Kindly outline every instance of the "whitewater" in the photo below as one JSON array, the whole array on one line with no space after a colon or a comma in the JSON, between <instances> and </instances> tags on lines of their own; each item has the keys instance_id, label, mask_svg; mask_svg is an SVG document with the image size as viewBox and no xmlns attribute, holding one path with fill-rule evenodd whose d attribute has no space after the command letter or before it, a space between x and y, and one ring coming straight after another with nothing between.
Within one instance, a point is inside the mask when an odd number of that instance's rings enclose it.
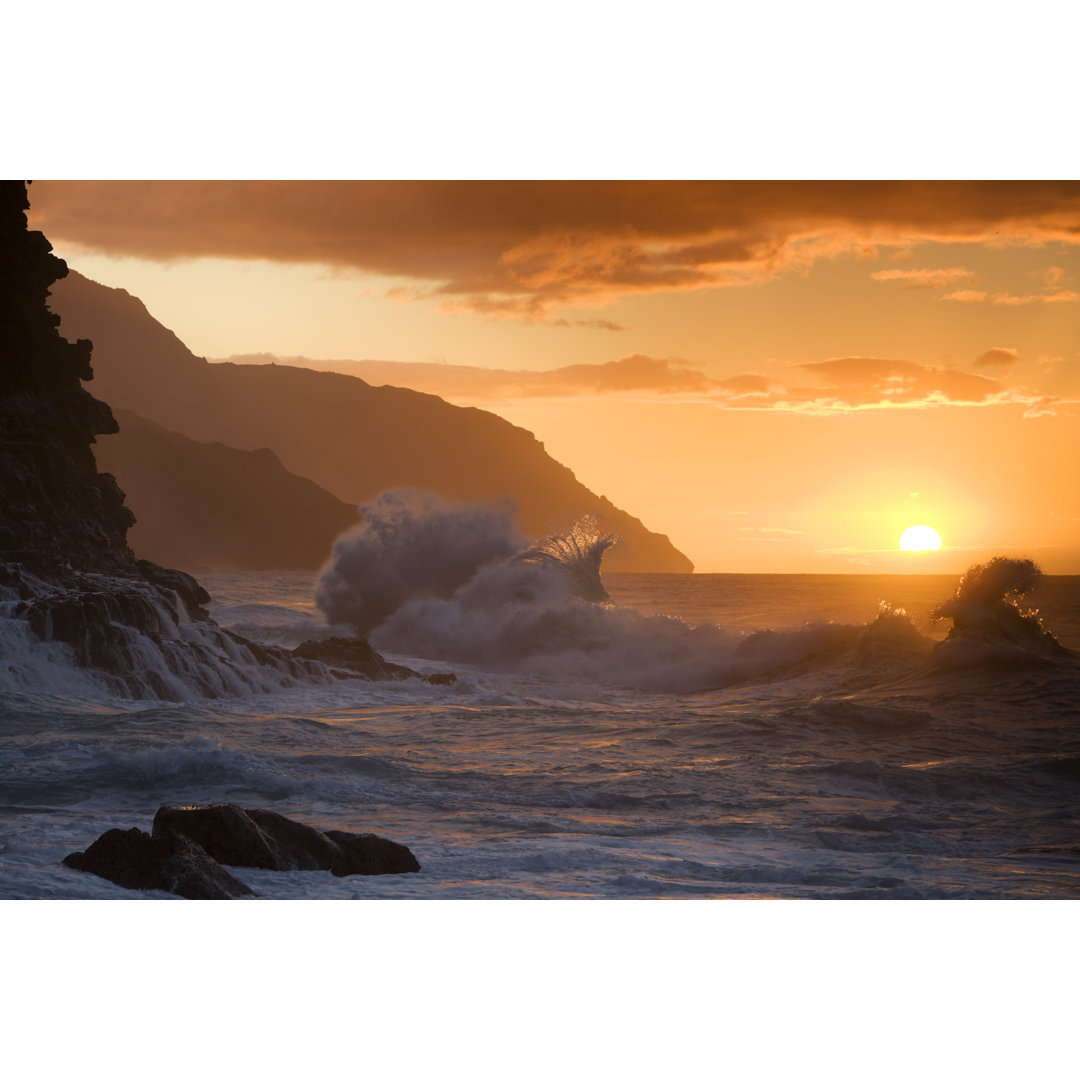
<instances>
[{"instance_id":1,"label":"whitewater","mask_svg":"<svg viewBox=\"0 0 1080 1080\"><path fill-rule=\"evenodd\" d=\"M215 623L262 644L293 647L305 641L361 631L385 657L424 673L453 672L456 682L257 678L228 681L212 696L191 691L175 700L124 697L64 654L66 646L25 641L10 605L0 614L0 899L177 899L168 893L131 891L61 864L109 828L148 828L159 805L227 802L269 809L320 828L374 833L408 845L422 864L420 874L335 878L328 872L231 871L264 898L275 899L809 898L826 899L1068 899L1080 896L1080 577L1044 577L1036 584L947 576L602 574L602 553L612 541L583 525L532 545L514 534L506 508L453 508L437 502L387 499L368 513L368 526L340 539L324 573L200 573Z\"/></svg>"}]
</instances>

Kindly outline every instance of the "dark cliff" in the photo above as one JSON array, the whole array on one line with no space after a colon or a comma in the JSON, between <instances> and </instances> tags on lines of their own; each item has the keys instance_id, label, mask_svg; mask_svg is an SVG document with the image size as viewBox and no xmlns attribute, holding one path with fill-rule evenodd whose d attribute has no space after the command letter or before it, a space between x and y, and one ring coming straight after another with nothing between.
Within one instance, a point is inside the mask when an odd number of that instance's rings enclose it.
<instances>
[{"instance_id":1,"label":"dark cliff","mask_svg":"<svg viewBox=\"0 0 1080 1080\"><path fill-rule=\"evenodd\" d=\"M51 246L41 233L28 231L25 211L29 206L25 186L20 181L0 181L0 508L0 560L20 563L30 571L52 577L72 570L136 574L134 557L124 538L133 518L112 475L99 473L91 447L97 435L118 430L109 407L89 394L80 384L92 378L89 340L66 341L58 332L59 317L46 309L50 286L68 273L65 263L51 254Z\"/></svg>"},{"instance_id":2,"label":"dark cliff","mask_svg":"<svg viewBox=\"0 0 1080 1080\"><path fill-rule=\"evenodd\" d=\"M7 636L15 651L4 657L6 678L16 686L33 686L61 647L71 664L95 671L99 689L115 696L177 700L271 690L311 680L412 675L407 669L383 673L381 657L370 672L328 668L320 662L254 643L215 625L204 608L210 597L191 576L135 557L125 538L134 519L113 476L98 472L92 448L96 436L118 430L110 409L80 385L92 377L90 340L65 341L57 331L58 318L47 310L49 287L68 272L41 233L27 231L25 183L0 180L0 599L19 632ZM35 652L36 641L47 653Z\"/></svg>"}]
</instances>

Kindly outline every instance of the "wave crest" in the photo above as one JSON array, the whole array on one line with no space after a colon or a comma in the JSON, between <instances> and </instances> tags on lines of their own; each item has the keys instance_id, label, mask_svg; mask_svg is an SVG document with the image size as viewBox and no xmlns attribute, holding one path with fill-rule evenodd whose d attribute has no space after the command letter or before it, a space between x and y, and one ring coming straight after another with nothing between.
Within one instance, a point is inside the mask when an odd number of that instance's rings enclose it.
<instances>
[{"instance_id":1,"label":"wave crest","mask_svg":"<svg viewBox=\"0 0 1080 1080\"><path fill-rule=\"evenodd\" d=\"M986 563L973 565L964 574L952 598L935 610L931 616L936 619L952 619L953 627L938 649L945 654L952 655L973 642L1002 646L1042 656L1065 656L1069 654L1049 631L1044 630L1036 610L1021 611L1017 603L1037 587L1042 577L1041 569L1031 560L997 556ZM991 658L1000 660L1000 653L995 652Z\"/></svg>"},{"instance_id":2,"label":"wave crest","mask_svg":"<svg viewBox=\"0 0 1080 1080\"><path fill-rule=\"evenodd\" d=\"M513 505L458 504L427 491L404 489L382 493L374 503L360 508L365 521L341 536L334 543L330 562L322 569L314 599L329 623L350 625L358 636L365 637L406 602L422 597L448 597L487 564L508 558L525 544L512 525Z\"/></svg>"}]
</instances>

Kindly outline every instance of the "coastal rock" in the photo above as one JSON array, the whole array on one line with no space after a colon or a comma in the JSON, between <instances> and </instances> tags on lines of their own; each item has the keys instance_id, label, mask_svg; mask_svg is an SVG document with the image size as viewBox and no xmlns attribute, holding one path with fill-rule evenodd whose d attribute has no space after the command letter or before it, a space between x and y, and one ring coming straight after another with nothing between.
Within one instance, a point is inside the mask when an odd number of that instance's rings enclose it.
<instances>
[{"instance_id":1,"label":"coastal rock","mask_svg":"<svg viewBox=\"0 0 1080 1080\"><path fill-rule=\"evenodd\" d=\"M435 685L444 685L457 681L453 673L437 673L425 676L405 666L390 662L381 656L363 639L335 637L323 640L310 640L291 650L293 656L300 659L317 661L337 669L343 669L373 680L398 680L413 677L423 679Z\"/></svg>"},{"instance_id":2,"label":"coastal rock","mask_svg":"<svg viewBox=\"0 0 1080 1080\"><path fill-rule=\"evenodd\" d=\"M215 625L205 608L211 597L189 574L137 558L125 539L134 519L112 474L98 472L92 447L97 437L119 429L109 406L90 395L80 384L93 378L90 340L67 341L58 333L59 316L48 310L49 287L69 273L65 263L51 254L51 246L42 233L28 230L26 185L20 181L0 181L0 598L38 641L61 644L73 664L93 670L109 693L139 699L183 700L279 689L305 681L357 676L351 668L330 673L324 666L275 647L258 645ZM367 678L400 677L372 660Z\"/></svg>"},{"instance_id":3,"label":"coastal rock","mask_svg":"<svg viewBox=\"0 0 1080 1080\"><path fill-rule=\"evenodd\" d=\"M163 806L154 818L153 836L181 836L193 842L215 859L227 865L277 870L330 870L334 876L395 874L419 872L421 866L407 846L370 834L355 834L335 830L321 831L268 810L254 809L246 810L231 803L205 806Z\"/></svg>"},{"instance_id":4,"label":"coastal rock","mask_svg":"<svg viewBox=\"0 0 1080 1080\"><path fill-rule=\"evenodd\" d=\"M134 573L134 557L124 542L126 530L134 520L112 475L98 473L91 447L97 435L119 430L109 407L84 390L81 383L94 377L90 365L91 343L86 340L66 341L57 331L59 318L48 310L49 287L68 273L66 264L51 254L51 246L41 233L28 230L25 211L29 206L25 186L21 181L0 181L0 506L0 558L21 564L31 572L56 576L80 571Z\"/></svg>"},{"instance_id":5,"label":"coastal rock","mask_svg":"<svg viewBox=\"0 0 1080 1080\"><path fill-rule=\"evenodd\" d=\"M85 851L68 855L62 862L70 868L94 874L129 889L156 890L171 892L187 899L222 900L242 898L256 895L248 886L231 875L197 844L182 835L167 832L150 835L137 828L108 830Z\"/></svg>"}]
</instances>

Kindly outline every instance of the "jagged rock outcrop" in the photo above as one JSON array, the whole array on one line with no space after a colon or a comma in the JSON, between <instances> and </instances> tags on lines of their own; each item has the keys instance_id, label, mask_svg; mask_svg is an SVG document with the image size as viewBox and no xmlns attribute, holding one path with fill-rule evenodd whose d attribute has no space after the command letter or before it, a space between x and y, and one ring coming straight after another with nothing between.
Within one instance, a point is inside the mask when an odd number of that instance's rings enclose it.
<instances>
[{"instance_id":1,"label":"jagged rock outcrop","mask_svg":"<svg viewBox=\"0 0 1080 1080\"><path fill-rule=\"evenodd\" d=\"M71 337L90 337L95 341L97 377L110 403L202 443L220 442L240 450L272 449L286 468L354 506L371 502L385 490L418 487L460 501L512 500L517 507L517 526L526 536L544 536L563 531L584 514L591 514L603 530L621 537L605 559L606 570L691 572L693 564L663 535L649 531L642 522L584 486L568 468L551 458L533 434L487 411L451 405L437 396L391 386L372 386L357 377L276 364L248 365L209 362L192 354L178 337L152 317L140 300L121 289L108 288L73 272L55 291L50 306L62 317L61 330Z\"/></svg>"},{"instance_id":2,"label":"jagged rock outcrop","mask_svg":"<svg viewBox=\"0 0 1080 1080\"><path fill-rule=\"evenodd\" d=\"M28 200L23 182L1 181L0 186L0 506L0 560L20 563L33 573L54 577L73 571L135 574L134 557L125 542L125 532L134 520L112 475L98 473L91 446L96 436L118 430L109 406L91 396L80 384L93 377L90 362L92 344L87 340L66 341L57 331L60 319L46 308L50 285L67 274L66 263L53 256L45 236L27 229Z\"/></svg>"},{"instance_id":3,"label":"jagged rock outcrop","mask_svg":"<svg viewBox=\"0 0 1080 1080\"><path fill-rule=\"evenodd\" d=\"M112 475L98 472L92 448L96 436L118 430L109 407L89 394L80 384L92 378L90 340L67 341L57 332L59 318L48 310L49 287L68 272L42 233L27 230L27 189L22 181L0 181L0 602L41 641L63 643L76 663L100 673L108 692L128 697L174 700L272 690L332 674L320 663L292 656L284 649L260 646L214 625L204 606L211 598L191 576L135 557L125 538L134 519Z\"/></svg>"}]
</instances>

